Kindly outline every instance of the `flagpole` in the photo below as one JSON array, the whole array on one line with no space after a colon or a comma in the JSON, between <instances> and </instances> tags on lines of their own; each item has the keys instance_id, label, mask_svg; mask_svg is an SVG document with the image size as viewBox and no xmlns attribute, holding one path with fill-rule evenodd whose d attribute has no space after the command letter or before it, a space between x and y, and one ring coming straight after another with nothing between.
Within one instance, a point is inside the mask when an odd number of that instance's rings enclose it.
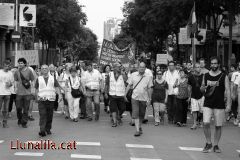
<instances>
[{"instance_id":1,"label":"flagpole","mask_svg":"<svg viewBox=\"0 0 240 160\"><path fill-rule=\"evenodd\" d=\"M192 54L193 62L193 66L195 66L196 62L196 52L195 39L195 33L192 35L194 35L192 39ZM195 17L195 21L196 19L196 11L195 0L194 1L194 8L195 16L194 14Z\"/></svg>"}]
</instances>

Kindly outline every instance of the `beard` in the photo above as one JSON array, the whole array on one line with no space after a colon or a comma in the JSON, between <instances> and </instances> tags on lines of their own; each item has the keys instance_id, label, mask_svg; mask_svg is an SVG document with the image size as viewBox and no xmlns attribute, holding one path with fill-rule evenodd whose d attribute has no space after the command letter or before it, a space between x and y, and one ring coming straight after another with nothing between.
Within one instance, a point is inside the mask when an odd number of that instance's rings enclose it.
<instances>
[{"instance_id":1,"label":"beard","mask_svg":"<svg viewBox=\"0 0 240 160\"><path fill-rule=\"evenodd\" d=\"M211 67L212 72L213 71L217 71L218 69L218 67Z\"/></svg>"}]
</instances>

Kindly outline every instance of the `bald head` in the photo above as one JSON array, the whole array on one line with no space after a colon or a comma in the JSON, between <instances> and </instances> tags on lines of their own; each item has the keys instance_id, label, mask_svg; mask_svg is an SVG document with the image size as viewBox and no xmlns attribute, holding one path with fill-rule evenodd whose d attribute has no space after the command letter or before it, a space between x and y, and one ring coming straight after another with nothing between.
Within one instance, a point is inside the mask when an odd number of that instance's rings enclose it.
<instances>
[{"instance_id":1,"label":"bald head","mask_svg":"<svg viewBox=\"0 0 240 160\"><path fill-rule=\"evenodd\" d=\"M142 76L144 74L146 69L146 65L145 62L140 62L139 67L139 72Z\"/></svg>"}]
</instances>

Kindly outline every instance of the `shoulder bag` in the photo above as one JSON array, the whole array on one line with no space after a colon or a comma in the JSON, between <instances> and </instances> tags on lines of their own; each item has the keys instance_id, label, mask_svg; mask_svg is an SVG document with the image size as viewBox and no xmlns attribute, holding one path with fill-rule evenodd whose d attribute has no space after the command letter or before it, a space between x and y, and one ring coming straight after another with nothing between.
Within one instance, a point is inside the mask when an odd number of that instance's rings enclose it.
<instances>
[{"instance_id":1,"label":"shoulder bag","mask_svg":"<svg viewBox=\"0 0 240 160\"><path fill-rule=\"evenodd\" d=\"M206 97L211 97L214 92L217 85L213 85L215 86L212 86L206 89L206 91L204 95ZM221 73L221 75L217 82L218 84L220 80L223 75L223 73Z\"/></svg>"},{"instance_id":2,"label":"shoulder bag","mask_svg":"<svg viewBox=\"0 0 240 160\"><path fill-rule=\"evenodd\" d=\"M134 89L136 88L143 78L143 76L142 76L138 83L137 83L133 89L129 89L128 94L127 92L126 98L129 100L127 101L131 101L131 99Z\"/></svg>"},{"instance_id":3,"label":"shoulder bag","mask_svg":"<svg viewBox=\"0 0 240 160\"><path fill-rule=\"evenodd\" d=\"M31 86L30 81L25 78L21 72L22 71L19 71L22 84L26 89L29 89Z\"/></svg>"},{"instance_id":4,"label":"shoulder bag","mask_svg":"<svg viewBox=\"0 0 240 160\"><path fill-rule=\"evenodd\" d=\"M78 89L74 89L72 86L71 80L69 76L69 80L71 88L71 94L73 98L79 98L83 96L82 90L81 92L79 88Z\"/></svg>"}]
</instances>

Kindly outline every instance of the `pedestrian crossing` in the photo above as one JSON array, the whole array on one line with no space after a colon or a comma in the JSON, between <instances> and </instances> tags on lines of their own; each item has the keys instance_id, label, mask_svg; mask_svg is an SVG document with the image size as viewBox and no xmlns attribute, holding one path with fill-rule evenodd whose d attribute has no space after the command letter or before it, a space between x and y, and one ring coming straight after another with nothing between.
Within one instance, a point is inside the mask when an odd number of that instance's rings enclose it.
<instances>
[{"instance_id":1,"label":"pedestrian crossing","mask_svg":"<svg viewBox=\"0 0 240 160\"><path fill-rule=\"evenodd\" d=\"M124 148L129 152L129 156L128 160L169 160L160 156L155 149L154 145L148 144L133 144L128 143L123 146L122 144L120 148ZM104 159L104 155L100 155L102 154L100 146L101 147L103 147L101 143L102 142L93 142L81 141L77 141L76 144L79 148L78 149L72 152L77 152L75 153L71 153L68 155L70 160L71 159L79 159L100 160ZM41 157L45 159L49 154L52 154L52 152L45 152L44 150L38 151L36 149L35 153L34 151L24 152L26 151L18 151L14 153L15 158L20 157L33 157L31 158L37 157ZM177 148L181 151L184 151L189 152L187 151L197 152L201 152L203 148L194 147L190 147L180 146ZM91 147L89 148L92 154L85 153L81 153L85 151L80 147ZM98 155L94 152L97 150L92 149L92 147L96 147L100 151ZM42 141L27 141L25 143L39 143ZM0 140L0 144L7 143L9 143L3 140ZM240 150L235 150L239 153L240 153Z\"/></svg>"}]
</instances>

